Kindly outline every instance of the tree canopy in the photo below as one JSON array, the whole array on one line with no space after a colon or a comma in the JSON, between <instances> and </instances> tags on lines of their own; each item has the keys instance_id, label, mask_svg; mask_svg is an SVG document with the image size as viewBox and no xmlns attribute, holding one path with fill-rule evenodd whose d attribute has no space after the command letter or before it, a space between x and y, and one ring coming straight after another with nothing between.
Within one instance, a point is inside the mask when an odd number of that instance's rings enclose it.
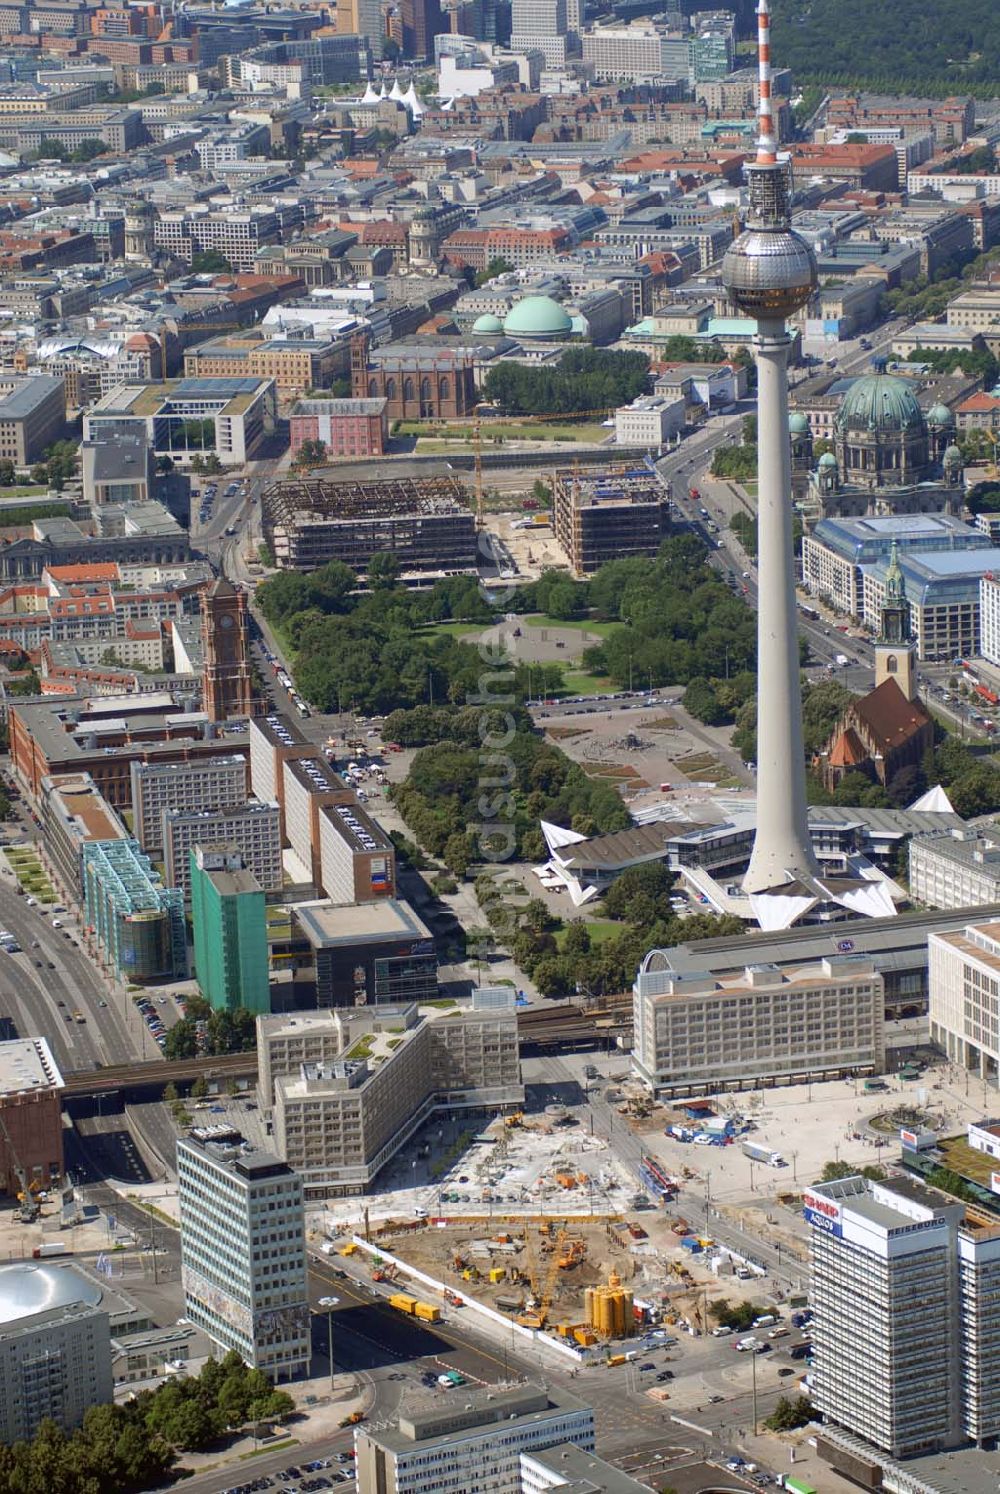
<instances>
[{"instance_id":1,"label":"tree canopy","mask_svg":"<svg viewBox=\"0 0 1000 1494\"><path fill-rule=\"evenodd\" d=\"M498 405L508 414L565 414L612 409L629 402L647 389L649 361L644 353L604 350L587 346L568 349L557 365L525 365L503 360L488 371L483 386L484 398Z\"/></svg>"}]
</instances>

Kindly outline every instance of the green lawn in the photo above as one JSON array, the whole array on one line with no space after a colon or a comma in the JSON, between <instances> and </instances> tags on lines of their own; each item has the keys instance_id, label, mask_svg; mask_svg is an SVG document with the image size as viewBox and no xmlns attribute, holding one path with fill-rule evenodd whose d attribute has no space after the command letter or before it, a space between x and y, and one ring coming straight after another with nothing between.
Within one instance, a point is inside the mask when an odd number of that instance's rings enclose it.
<instances>
[{"instance_id":1,"label":"green lawn","mask_svg":"<svg viewBox=\"0 0 1000 1494\"><path fill-rule=\"evenodd\" d=\"M473 636L477 637L490 625L470 622L446 621L426 625L417 631L427 636L452 636L460 639L466 636Z\"/></svg>"},{"instance_id":2,"label":"green lawn","mask_svg":"<svg viewBox=\"0 0 1000 1494\"><path fill-rule=\"evenodd\" d=\"M480 444L485 450L510 441L565 441L571 443L597 444L607 439L611 430L597 422L560 422L555 419L551 422L498 424L483 423L481 427ZM474 430L470 425L441 425L420 421L402 421L392 430L395 437L416 437L420 443L420 451L426 450L429 443L436 442L450 449L463 446L474 447Z\"/></svg>"},{"instance_id":3,"label":"green lawn","mask_svg":"<svg viewBox=\"0 0 1000 1494\"><path fill-rule=\"evenodd\" d=\"M574 695L592 695L608 692L614 688L613 684L608 676L598 676L583 670L567 669L564 676L565 684L563 694Z\"/></svg>"},{"instance_id":4,"label":"green lawn","mask_svg":"<svg viewBox=\"0 0 1000 1494\"><path fill-rule=\"evenodd\" d=\"M616 622L600 621L595 621L583 618L579 619L561 620L543 614L527 615L523 620L527 624L532 626L571 629L587 632L591 632L598 636L604 636L622 624Z\"/></svg>"},{"instance_id":5,"label":"green lawn","mask_svg":"<svg viewBox=\"0 0 1000 1494\"><path fill-rule=\"evenodd\" d=\"M622 932L624 927L621 923L611 920L603 920L599 919L591 921L584 919L584 924L590 937L592 945L598 945L615 937ZM554 935L558 948L562 948L570 926L566 925Z\"/></svg>"}]
</instances>

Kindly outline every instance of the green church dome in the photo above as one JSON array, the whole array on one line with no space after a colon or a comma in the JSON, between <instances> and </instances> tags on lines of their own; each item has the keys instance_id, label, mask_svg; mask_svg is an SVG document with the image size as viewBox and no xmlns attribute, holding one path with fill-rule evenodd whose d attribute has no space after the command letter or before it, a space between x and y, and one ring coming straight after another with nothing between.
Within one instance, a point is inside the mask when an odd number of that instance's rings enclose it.
<instances>
[{"instance_id":1,"label":"green church dome","mask_svg":"<svg viewBox=\"0 0 1000 1494\"><path fill-rule=\"evenodd\" d=\"M825 452L820 456L818 466L824 468L837 467L837 461L835 455L831 452Z\"/></svg>"},{"instance_id":2,"label":"green church dome","mask_svg":"<svg viewBox=\"0 0 1000 1494\"><path fill-rule=\"evenodd\" d=\"M503 332L503 322L494 314L486 313L477 318L471 327L474 333L495 335Z\"/></svg>"},{"instance_id":3,"label":"green church dome","mask_svg":"<svg viewBox=\"0 0 1000 1494\"><path fill-rule=\"evenodd\" d=\"M928 423L935 426L945 426L949 427L954 425L954 418L950 409L941 402L933 406L927 415Z\"/></svg>"},{"instance_id":4,"label":"green church dome","mask_svg":"<svg viewBox=\"0 0 1000 1494\"><path fill-rule=\"evenodd\" d=\"M903 379L882 373L877 373L857 380L846 394L835 417L835 426L838 431L882 432L921 431L924 426L924 418L911 385Z\"/></svg>"},{"instance_id":5,"label":"green church dome","mask_svg":"<svg viewBox=\"0 0 1000 1494\"><path fill-rule=\"evenodd\" d=\"M809 430L809 423L807 417L800 412L791 412L789 419L789 430L791 434L807 434Z\"/></svg>"},{"instance_id":6,"label":"green church dome","mask_svg":"<svg viewBox=\"0 0 1000 1494\"><path fill-rule=\"evenodd\" d=\"M572 320L560 304L548 296L533 295L525 297L513 306L504 320L503 329L508 335L535 338L554 339L568 335L572 330Z\"/></svg>"}]
</instances>

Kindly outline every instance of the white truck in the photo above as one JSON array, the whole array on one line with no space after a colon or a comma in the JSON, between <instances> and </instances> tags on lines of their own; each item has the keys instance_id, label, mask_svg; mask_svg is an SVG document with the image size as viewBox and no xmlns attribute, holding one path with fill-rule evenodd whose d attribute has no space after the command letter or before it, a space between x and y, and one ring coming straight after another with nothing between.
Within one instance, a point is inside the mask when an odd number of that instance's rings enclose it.
<instances>
[{"instance_id":1,"label":"white truck","mask_svg":"<svg viewBox=\"0 0 1000 1494\"><path fill-rule=\"evenodd\" d=\"M742 1153L752 1161L771 1167L779 1168L787 1165L781 1153L772 1149L769 1145L748 1141L742 1141Z\"/></svg>"}]
</instances>

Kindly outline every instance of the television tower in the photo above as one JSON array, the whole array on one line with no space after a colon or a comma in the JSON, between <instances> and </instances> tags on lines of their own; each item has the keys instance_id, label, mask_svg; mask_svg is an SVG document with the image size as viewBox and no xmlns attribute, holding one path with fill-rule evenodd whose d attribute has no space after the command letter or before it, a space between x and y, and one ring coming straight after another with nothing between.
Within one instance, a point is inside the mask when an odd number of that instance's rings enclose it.
<instances>
[{"instance_id":1,"label":"television tower","mask_svg":"<svg viewBox=\"0 0 1000 1494\"><path fill-rule=\"evenodd\" d=\"M792 537L792 493L787 370L790 342L785 320L810 300L818 278L810 245L791 229L787 166L779 162L771 98L769 0L758 0L759 134L755 163L746 167L750 202L745 229L724 254L723 281L738 311L757 323L756 360L758 379L758 557L757 826L750 864L743 883L747 893L758 894L819 875L808 831Z\"/></svg>"}]
</instances>

